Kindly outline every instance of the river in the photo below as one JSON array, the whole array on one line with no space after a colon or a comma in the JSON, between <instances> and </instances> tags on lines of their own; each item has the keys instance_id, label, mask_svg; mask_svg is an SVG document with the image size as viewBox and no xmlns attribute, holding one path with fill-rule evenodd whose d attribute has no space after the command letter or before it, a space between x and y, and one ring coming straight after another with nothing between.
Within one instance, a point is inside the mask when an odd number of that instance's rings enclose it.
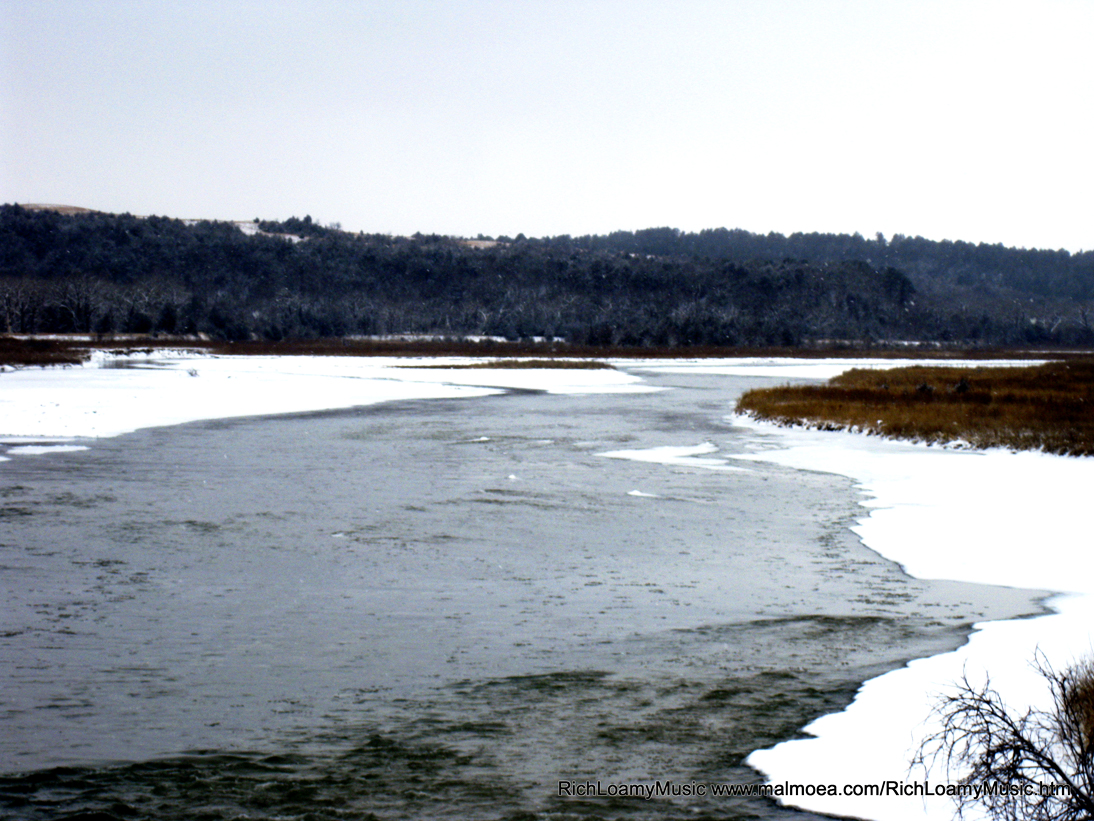
<instances>
[{"instance_id":1,"label":"river","mask_svg":"<svg viewBox=\"0 0 1094 821\"><path fill-rule=\"evenodd\" d=\"M761 783L743 761L751 751L795 736L812 718L844 708L862 682L904 662L958 646L975 622L1035 611L1030 594L977 585L915 580L861 545L849 528L861 508L850 479L731 457L771 446L763 433L731 424L732 403L744 388L770 380L695 374L651 374L656 393L557 396L527 389L472 399L427 399L316 413L198 422L86 442L87 451L13 456L0 466L0 554L5 604L0 630L0 810L14 818L545 818L811 818L763 799L695 795L655 798L574 795L574 785ZM642 460L653 449L703 446L711 453L670 464Z\"/></svg>"}]
</instances>

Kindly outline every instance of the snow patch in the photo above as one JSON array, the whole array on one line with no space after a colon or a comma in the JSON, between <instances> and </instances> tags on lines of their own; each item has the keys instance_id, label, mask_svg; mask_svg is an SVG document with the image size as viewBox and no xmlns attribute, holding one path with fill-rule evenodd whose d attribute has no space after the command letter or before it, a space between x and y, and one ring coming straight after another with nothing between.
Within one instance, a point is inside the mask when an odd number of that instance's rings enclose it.
<instances>
[{"instance_id":1,"label":"snow patch","mask_svg":"<svg viewBox=\"0 0 1094 821\"><path fill-rule=\"evenodd\" d=\"M706 442L699 445L682 447L666 446L634 450L621 450L598 453L603 457L657 463L674 466L699 468L724 471L741 472L748 469L730 465L727 459L718 457L707 457L703 455L718 452L718 447L711 443Z\"/></svg>"},{"instance_id":2,"label":"snow patch","mask_svg":"<svg viewBox=\"0 0 1094 821\"><path fill-rule=\"evenodd\" d=\"M71 452L88 450L88 446L78 445L64 445L53 444L49 445L22 445L8 448L5 453L19 455L39 455L60 452Z\"/></svg>"}]
</instances>

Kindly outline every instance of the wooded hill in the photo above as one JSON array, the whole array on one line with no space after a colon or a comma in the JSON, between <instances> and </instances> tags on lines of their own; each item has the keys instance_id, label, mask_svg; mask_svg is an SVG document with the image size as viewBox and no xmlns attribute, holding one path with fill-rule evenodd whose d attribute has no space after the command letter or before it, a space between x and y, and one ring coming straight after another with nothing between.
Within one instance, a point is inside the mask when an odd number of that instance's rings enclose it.
<instances>
[{"instance_id":1,"label":"wooded hill","mask_svg":"<svg viewBox=\"0 0 1094 821\"><path fill-rule=\"evenodd\" d=\"M220 339L271 339L411 333L562 338L577 344L644 346L734 345L796 345L840 342L941 341L967 345L1094 345L1094 254L1021 250L898 237L867 240L857 235L760 235L720 229L691 234L663 228L574 238L482 238L472 244L450 237L353 234L318 225L309 218L259 222L252 234L231 223L92 213L69 214L0 205L0 333L202 333Z\"/></svg>"}]
</instances>

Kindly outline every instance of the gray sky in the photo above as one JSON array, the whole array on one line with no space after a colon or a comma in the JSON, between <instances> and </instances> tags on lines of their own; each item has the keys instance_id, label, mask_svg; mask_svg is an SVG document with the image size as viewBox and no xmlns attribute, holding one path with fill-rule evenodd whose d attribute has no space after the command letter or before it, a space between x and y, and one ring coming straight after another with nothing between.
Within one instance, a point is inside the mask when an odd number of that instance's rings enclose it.
<instances>
[{"instance_id":1,"label":"gray sky","mask_svg":"<svg viewBox=\"0 0 1094 821\"><path fill-rule=\"evenodd\" d=\"M263 0L0 0L0 201L69 204L116 212L224 219L303 217L358 231L396 233L571 235L667 225L687 230L724 226L757 231L880 232L1074 250L1094 248L1094 1L970 2L922 0L660 0L373 0Z\"/></svg>"}]
</instances>

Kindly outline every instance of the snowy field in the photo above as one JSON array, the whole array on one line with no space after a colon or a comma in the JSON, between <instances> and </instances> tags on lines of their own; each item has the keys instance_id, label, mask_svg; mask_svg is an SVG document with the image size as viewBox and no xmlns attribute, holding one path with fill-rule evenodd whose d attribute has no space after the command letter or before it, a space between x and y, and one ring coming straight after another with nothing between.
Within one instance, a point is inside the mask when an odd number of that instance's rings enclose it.
<instances>
[{"instance_id":1,"label":"snowy field","mask_svg":"<svg viewBox=\"0 0 1094 821\"><path fill-rule=\"evenodd\" d=\"M1049 693L1029 665L1038 647L1058 669L1094 649L1094 563L1086 501L1094 481L1094 460L1042 455L950 450L850 434L784 429L737 418L757 434L757 451L744 455L720 454L712 444L604 454L722 471L756 460L849 476L867 496L857 532L870 548L902 565L911 575L1055 591L1052 616L979 625L968 644L956 652L917 661L866 683L847 711L824 717L805 729L812 737L753 753L748 762L774 782L841 785L892 781L948 781L942 773L908 772L908 757L925 731L932 698L967 671L974 683L987 675L1012 706L1044 704ZM653 390L640 379L643 371L713 373L781 378L826 378L851 367L896 367L907 362L847 360L814 361L761 359L727 361L617 362L619 370L555 369L523 370L414 368L438 360L320 357L212 357L178 352L154 357L99 357L85 367L22 370L0 374L0 438L12 459L52 450L88 447L86 438L112 436L136 429L206 419L314 411L400 400L483 396L506 389L537 389L560 393L635 392ZM814 811L872 819L950 818L953 808L947 799L814 797L796 804Z\"/></svg>"}]
</instances>

